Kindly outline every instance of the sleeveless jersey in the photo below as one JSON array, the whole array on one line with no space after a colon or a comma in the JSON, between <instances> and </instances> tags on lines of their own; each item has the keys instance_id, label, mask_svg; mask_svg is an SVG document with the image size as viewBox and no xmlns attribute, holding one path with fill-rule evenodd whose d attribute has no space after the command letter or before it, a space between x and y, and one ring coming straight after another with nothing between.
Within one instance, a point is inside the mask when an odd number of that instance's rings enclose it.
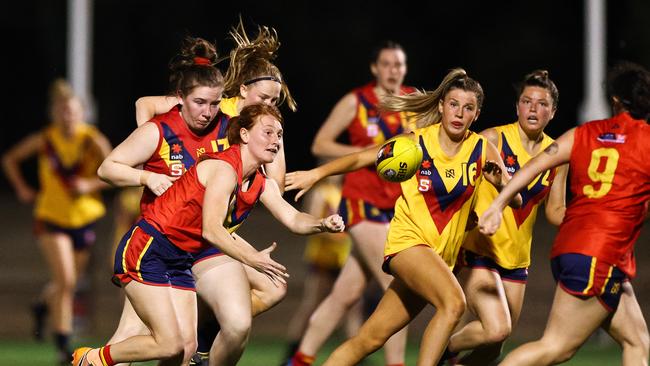
<instances>
[{"instance_id":1,"label":"sleeveless jersey","mask_svg":"<svg viewBox=\"0 0 650 366\"><path fill-rule=\"evenodd\" d=\"M575 128L573 148L570 159L570 186L573 197L569 203L551 252L551 258L566 253L576 253L594 257L609 264L617 267L630 277L635 277L636 267L633 255L633 246L639 235L641 227L647 211L647 203L650 198L650 145L650 126L643 120L636 120L626 113L622 113L612 118L591 122Z\"/></svg>"},{"instance_id":2,"label":"sleeveless jersey","mask_svg":"<svg viewBox=\"0 0 650 366\"><path fill-rule=\"evenodd\" d=\"M219 113L203 135L197 135L190 130L180 113L180 106L176 106L167 113L155 116L150 122L155 123L159 131L159 141L155 152L143 166L144 170L176 177L180 176L195 164L199 156L205 153L222 151L228 147L227 140L227 129L229 117ZM141 212L145 212L147 208L156 198L155 194L145 187L140 204Z\"/></svg>"},{"instance_id":3,"label":"sleeveless jersey","mask_svg":"<svg viewBox=\"0 0 650 366\"><path fill-rule=\"evenodd\" d=\"M414 131L423 150L423 160L416 174L410 179L401 183L402 193L395 206L395 216L390 224L385 254L390 255L413 246L423 244L428 245L438 253L451 269L453 268L462 243L466 235L466 226L469 215L475 206L476 186L482 179L482 169L485 162L487 140L484 137L469 131L458 153L453 157L448 157L442 150L438 141L440 123Z\"/></svg>"},{"instance_id":4,"label":"sleeveless jersey","mask_svg":"<svg viewBox=\"0 0 650 366\"><path fill-rule=\"evenodd\" d=\"M144 214L144 219L153 225L177 247L188 252L195 253L212 246L202 238L202 211L205 188L198 180L196 166L192 166L185 174L166 191L164 195L155 200ZM265 185L265 178L260 169L248 179L248 187L247 191L242 191L243 184L241 154L239 145L234 145L222 152L205 154L199 160L214 159L221 160L231 165L237 174L237 183L230 197L227 214L223 226L232 234L245 220L263 192Z\"/></svg>"},{"instance_id":5,"label":"sleeveless jersey","mask_svg":"<svg viewBox=\"0 0 650 366\"><path fill-rule=\"evenodd\" d=\"M405 128L409 127L406 113L398 112L380 113L377 106L379 102L378 98L374 91L376 84L373 82L352 91L357 99L357 112L355 117L347 128L350 144L355 146L366 147L381 144L391 138L404 132ZM400 194L400 188L398 183L392 183L384 181L376 174L374 166L370 166L345 174L342 193L345 198L364 200L381 209L388 209L393 208L395 201ZM402 94L414 92L414 88L403 86Z\"/></svg>"},{"instance_id":6,"label":"sleeveless jersey","mask_svg":"<svg viewBox=\"0 0 650 366\"><path fill-rule=\"evenodd\" d=\"M36 218L49 222L61 227L73 229L83 227L97 220L105 214L105 209L100 192L94 192L87 194L74 194L71 189L74 179L78 177L85 178L96 178L96 171L102 161L101 154L92 141L99 132L93 127L86 124L79 124L71 138L65 137L57 126L48 127L42 132L44 143L38 155L38 167L40 187L36 200L34 213Z\"/></svg>"},{"instance_id":7,"label":"sleeveless jersey","mask_svg":"<svg viewBox=\"0 0 650 366\"><path fill-rule=\"evenodd\" d=\"M556 174L556 168L546 171L538 176L524 189L520 192L523 201L521 209L514 209L508 206L504 209L502 224L494 235L489 237L479 233L477 227L469 233L463 247L477 254L491 258L500 266L507 269L524 268L530 266L530 254L533 229L540 203L546 198ZM517 122L511 124L495 127L499 137L498 149L508 172L511 176L532 158L522 145ZM477 188L478 192L477 201L475 210L479 217L489 206L498 194L496 187L484 180ZM544 133L540 152L554 141Z\"/></svg>"},{"instance_id":8,"label":"sleeveless jersey","mask_svg":"<svg viewBox=\"0 0 650 366\"><path fill-rule=\"evenodd\" d=\"M351 241L348 235L344 233L322 233L309 236L305 250L304 257L307 262L323 268L341 269L346 260L351 248ZM323 209L316 217L326 217L336 213L341 196L341 190L337 185L328 182L324 182L317 185L314 189L314 194L318 194L322 196L325 202Z\"/></svg>"}]
</instances>

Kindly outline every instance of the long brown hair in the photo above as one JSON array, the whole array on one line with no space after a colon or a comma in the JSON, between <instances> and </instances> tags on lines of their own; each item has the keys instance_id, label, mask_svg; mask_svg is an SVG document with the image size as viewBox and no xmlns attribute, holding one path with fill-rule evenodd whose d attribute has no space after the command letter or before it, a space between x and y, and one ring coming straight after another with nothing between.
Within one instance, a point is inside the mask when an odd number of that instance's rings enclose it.
<instances>
[{"instance_id":1,"label":"long brown hair","mask_svg":"<svg viewBox=\"0 0 650 366\"><path fill-rule=\"evenodd\" d=\"M411 112L415 114L416 124L419 129L440 122L442 117L438 109L439 102L444 99L448 92L454 89L460 89L466 91L475 92L477 99L478 109L481 108L484 98L483 90L480 84L475 80L469 77L463 68L454 68L445 77L439 86L434 91L421 91L407 95L401 96L392 95L386 96L380 104L380 108L389 111L398 111Z\"/></svg>"}]
</instances>

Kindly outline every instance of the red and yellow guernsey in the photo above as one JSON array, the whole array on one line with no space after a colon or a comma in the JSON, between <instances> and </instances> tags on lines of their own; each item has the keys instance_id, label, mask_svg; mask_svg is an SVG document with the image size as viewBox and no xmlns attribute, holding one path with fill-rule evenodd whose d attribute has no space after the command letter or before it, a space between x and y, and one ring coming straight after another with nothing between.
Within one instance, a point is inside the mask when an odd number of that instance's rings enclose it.
<instances>
[{"instance_id":1,"label":"red and yellow guernsey","mask_svg":"<svg viewBox=\"0 0 650 366\"><path fill-rule=\"evenodd\" d=\"M482 180L482 170L486 157L486 139L478 134L468 131L459 152L453 157L447 156L442 150L438 141L441 125L437 124L414 131L423 151L423 160L416 174L409 180L401 183L402 194L397 201L395 208L395 216L390 224L387 242L385 248L385 255L391 255L413 246L424 244L429 246L438 253L451 269L455 265L457 256L466 234L466 225L476 199L476 187Z\"/></svg>"},{"instance_id":2,"label":"red and yellow guernsey","mask_svg":"<svg viewBox=\"0 0 650 366\"><path fill-rule=\"evenodd\" d=\"M155 116L150 122L155 124L159 131L159 140L158 145L154 153L144 165L143 169L152 172L177 177L183 175L190 167L194 165L198 158L205 153L223 151L228 147L227 140L227 132L229 117L221 113L216 116L212 124L202 135L198 135L190 130L180 113L180 106L176 106L167 113ZM140 202L141 212L145 212L157 196L146 187Z\"/></svg>"},{"instance_id":3,"label":"red and yellow guernsey","mask_svg":"<svg viewBox=\"0 0 650 366\"><path fill-rule=\"evenodd\" d=\"M463 247L477 254L491 258L500 266L507 269L526 268L530 266L530 254L533 230L539 206L547 196L556 174L556 169L554 168L539 175L524 189L520 193L522 197L522 206L516 210L508 206L504 209L502 224L494 235L490 237L481 234L476 227L468 235ZM522 145L517 122L511 124L495 127L499 137L498 149L508 172L511 176L532 158ZM478 196L475 210L479 217L489 206L498 194L496 188L485 180L478 188ZM553 139L544 134L541 144L542 150L552 143Z\"/></svg>"},{"instance_id":4,"label":"red and yellow guernsey","mask_svg":"<svg viewBox=\"0 0 650 366\"><path fill-rule=\"evenodd\" d=\"M594 121L575 128L573 148L570 159L570 186L573 197L569 204L564 218L552 248L551 257L567 253L576 253L594 257L598 260L617 267L632 278L636 275L636 266L634 258L633 249L647 212L647 203L650 197L650 128L645 120L636 120L626 113L622 113L610 119ZM592 261L592 269L597 264Z\"/></svg>"},{"instance_id":5,"label":"red and yellow guernsey","mask_svg":"<svg viewBox=\"0 0 650 366\"><path fill-rule=\"evenodd\" d=\"M367 147L381 144L394 136L404 133L410 127L406 112L380 112L378 108L379 100L374 91L377 84L373 82L353 91L357 99L357 114L347 128L350 144L356 146ZM379 209L390 209L394 207L395 201L400 194L400 188L398 183L392 183L382 180L376 173L374 167L367 167L345 174L342 190L342 196L351 199L357 199L370 203ZM402 94L413 93L415 89L404 85L401 89Z\"/></svg>"},{"instance_id":6,"label":"red and yellow guernsey","mask_svg":"<svg viewBox=\"0 0 650 366\"><path fill-rule=\"evenodd\" d=\"M211 245L203 240L202 233L202 212L205 187L199 182L196 167L192 166L185 174L166 191L164 195L155 200L143 214L143 218L169 239L173 244L181 249L191 253L196 253L211 247ZM213 153L208 153L202 156L199 161L207 159L217 159L226 162L232 166L237 175L237 184L231 195L226 216L223 225L231 234L241 225L257 202L265 187L265 177L259 169L245 182L242 176L242 167L240 146L236 144L223 152ZM247 186L245 191L242 189Z\"/></svg>"}]
</instances>

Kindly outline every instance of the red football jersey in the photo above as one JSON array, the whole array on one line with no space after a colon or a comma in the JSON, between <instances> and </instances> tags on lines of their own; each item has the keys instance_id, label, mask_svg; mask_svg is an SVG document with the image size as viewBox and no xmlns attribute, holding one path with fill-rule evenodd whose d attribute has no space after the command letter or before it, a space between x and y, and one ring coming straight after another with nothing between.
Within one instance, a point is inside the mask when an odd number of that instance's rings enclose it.
<instances>
[{"instance_id":1,"label":"red football jersey","mask_svg":"<svg viewBox=\"0 0 650 366\"><path fill-rule=\"evenodd\" d=\"M211 245L202 239L202 211L205 188L198 180L196 165L192 167L162 195L155 200L143 214L144 219L153 225L162 233L176 246L183 250L193 253L209 248ZM223 225L229 232L234 232L245 220L263 192L265 185L265 176L259 170L249 178L249 184L246 191L242 191L242 169L241 154L239 145L232 145L229 149L215 153L208 153L202 156L199 161L207 159L217 159L230 163L237 175L237 184L230 198L227 215Z\"/></svg>"},{"instance_id":2,"label":"red football jersey","mask_svg":"<svg viewBox=\"0 0 650 366\"><path fill-rule=\"evenodd\" d=\"M381 144L391 138L404 132L408 122L405 113L393 112L380 112L377 106L379 101L374 91L376 84L374 82L353 90L357 100L357 112L354 119L347 128L350 144L355 146L366 147ZM393 208L396 200L402 192L399 183L391 183L383 180L377 175L374 166L363 168L345 175L342 190L342 196L347 198L358 199L368 202L381 209L388 209ZM416 91L411 87L402 86L402 94L407 94Z\"/></svg>"},{"instance_id":3,"label":"red football jersey","mask_svg":"<svg viewBox=\"0 0 650 366\"><path fill-rule=\"evenodd\" d=\"M634 120L628 113L622 113L610 119L590 122L575 129L574 142L570 160L570 186L573 197L568 205L566 213L552 248L551 257L567 253L577 253L595 257L607 263L615 265L629 276L634 278L636 269L633 253L633 246L639 235L641 226L646 214L646 203L650 198L650 128L645 120Z\"/></svg>"},{"instance_id":4,"label":"red football jersey","mask_svg":"<svg viewBox=\"0 0 650 366\"><path fill-rule=\"evenodd\" d=\"M195 164L199 156L205 153L223 151L227 146L227 128L229 118L221 113L215 118L211 126L207 128L204 134L198 135L190 130L180 114L180 106L175 106L167 113L156 116L149 121L157 125L159 132L159 140L158 145L154 153L144 165L143 169L151 172L179 177ZM141 213L144 213L157 196L145 187L140 204Z\"/></svg>"}]
</instances>

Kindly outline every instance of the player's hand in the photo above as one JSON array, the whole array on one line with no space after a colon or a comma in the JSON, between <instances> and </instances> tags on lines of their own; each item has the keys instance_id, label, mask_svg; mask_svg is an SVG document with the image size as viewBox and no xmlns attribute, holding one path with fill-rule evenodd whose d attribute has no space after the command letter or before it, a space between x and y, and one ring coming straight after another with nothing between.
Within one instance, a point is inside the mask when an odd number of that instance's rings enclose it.
<instances>
[{"instance_id":1,"label":"player's hand","mask_svg":"<svg viewBox=\"0 0 650 366\"><path fill-rule=\"evenodd\" d=\"M278 283L286 286L286 278L290 277L286 271L286 267L274 261L270 256L271 252L278 246L274 241L272 245L265 249L251 254L244 258L246 264L261 273L267 276L274 284L278 285Z\"/></svg>"},{"instance_id":2,"label":"player's hand","mask_svg":"<svg viewBox=\"0 0 650 366\"><path fill-rule=\"evenodd\" d=\"M25 186L17 186L16 189L16 194L18 198L21 203L27 203L25 204L32 203L35 199L36 195L36 191L31 187L27 185L23 185Z\"/></svg>"},{"instance_id":3,"label":"player's hand","mask_svg":"<svg viewBox=\"0 0 650 366\"><path fill-rule=\"evenodd\" d=\"M341 216L336 214L323 218L321 221L321 226L324 231L334 233L342 232L345 228L345 225Z\"/></svg>"},{"instance_id":4,"label":"player's hand","mask_svg":"<svg viewBox=\"0 0 650 366\"><path fill-rule=\"evenodd\" d=\"M71 180L70 185L71 191L72 189L73 194L80 195L91 193L94 189L93 180L95 179L79 177L75 177L75 178Z\"/></svg>"},{"instance_id":5,"label":"player's hand","mask_svg":"<svg viewBox=\"0 0 650 366\"><path fill-rule=\"evenodd\" d=\"M294 190L299 189L300 190L295 197L295 202L308 191L309 191L314 184L319 180L317 174L312 170L308 171L298 171L287 173L285 176L285 191Z\"/></svg>"},{"instance_id":6,"label":"player's hand","mask_svg":"<svg viewBox=\"0 0 650 366\"><path fill-rule=\"evenodd\" d=\"M179 177L174 177L147 171L143 171L143 175L144 185L150 189L156 196L160 196L169 189L172 185Z\"/></svg>"},{"instance_id":7,"label":"player's hand","mask_svg":"<svg viewBox=\"0 0 650 366\"><path fill-rule=\"evenodd\" d=\"M487 160L482 170L483 172L483 176L493 185L500 191L503 186L503 179L502 175L503 173L499 165L495 161Z\"/></svg>"},{"instance_id":8,"label":"player's hand","mask_svg":"<svg viewBox=\"0 0 650 366\"><path fill-rule=\"evenodd\" d=\"M491 205L481 216L478 221L479 231L486 235L493 235L499 227L502 219L502 211L493 205Z\"/></svg>"}]
</instances>

